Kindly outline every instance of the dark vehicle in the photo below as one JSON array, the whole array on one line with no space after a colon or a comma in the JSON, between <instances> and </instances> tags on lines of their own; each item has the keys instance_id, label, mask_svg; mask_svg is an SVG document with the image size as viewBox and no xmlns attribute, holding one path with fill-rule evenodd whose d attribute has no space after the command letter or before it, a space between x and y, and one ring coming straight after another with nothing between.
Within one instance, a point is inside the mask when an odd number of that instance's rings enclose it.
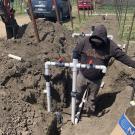
<instances>
[{"instance_id":1,"label":"dark vehicle","mask_svg":"<svg viewBox=\"0 0 135 135\"><path fill-rule=\"evenodd\" d=\"M0 15L3 15L4 14L3 9L2 1L0 0Z\"/></svg>"},{"instance_id":2,"label":"dark vehicle","mask_svg":"<svg viewBox=\"0 0 135 135\"><path fill-rule=\"evenodd\" d=\"M32 5L34 16L37 18L56 18L55 5L53 1L54 0L32 0ZM64 18L71 16L70 15L68 3L69 3L68 0L56 0L58 11L60 19L61 20ZM29 9L27 10L28 12L29 15Z\"/></svg>"}]
</instances>

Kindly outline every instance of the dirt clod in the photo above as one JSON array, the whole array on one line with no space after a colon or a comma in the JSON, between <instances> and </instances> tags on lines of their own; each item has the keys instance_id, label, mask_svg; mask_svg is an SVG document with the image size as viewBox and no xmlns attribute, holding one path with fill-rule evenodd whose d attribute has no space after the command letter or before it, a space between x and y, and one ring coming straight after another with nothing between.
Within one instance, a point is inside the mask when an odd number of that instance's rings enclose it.
<instances>
[{"instance_id":1,"label":"dirt clod","mask_svg":"<svg viewBox=\"0 0 135 135\"><path fill-rule=\"evenodd\" d=\"M82 121L76 126L71 125L71 118L69 114L70 108L64 109L64 106L68 107L70 104L70 94L72 82L71 71L67 68L56 68L54 67L50 69L51 77L51 86L52 106L52 110L56 112L61 112L63 114L62 110L68 114L63 116L64 123L62 129L61 126L58 132L57 125L58 121L53 113L47 113L46 109L47 107L46 99L46 95L43 94L43 90L45 90L44 65L45 61L57 61L61 58L66 62L71 62L72 49L74 48L75 42L71 35L72 35L72 32L67 30L66 28L56 23L48 22L44 20L37 20L39 35L41 42L37 44L35 36L32 23L29 23L21 39L11 40L0 40L0 109L0 135L59 135L60 133L64 135L76 135L80 134L87 135L87 134L92 135L109 135L111 131L116 124L121 115L125 110L129 103L131 90L127 86L132 84L132 80L134 80L135 72L122 64L118 62L116 62L109 68L105 78L104 79L105 83L105 87L100 92L97 99L96 108L97 117L95 116L88 118L82 118ZM102 22L108 27L109 33L114 35L115 40L117 39L116 24L115 18L114 16L109 19L109 15L106 21ZM101 23L101 18L95 17L97 18L91 17L91 24L88 24L89 26L94 24L95 25ZM13 54L21 57L24 61L19 61L9 58L7 54ZM133 50L134 46L130 46L129 49L129 55L135 54ZM88 26L84 30L89 33ZM21 29L19 33L22 33Z\"/></svg>"},{"instance_id":2,"label":"dirt clod","mask_svg":"<svg viewBox=\"0 0 135 135\"><path fill-rule=\"evenodd\" d=\"M0 52L0 63L1 67L0 74L0 134L9 135L56 135L57 131L57 125L55 117L51 114L47 114L45 108L46 110L46 103L45 94L43 97L43 90L45 89L44 68L44 64L47 60L56 61L61 57L65 58L66 62L71 60L71 50L74 45L74 41L71 36L71 32L67 30L62 26L58 24L53 23L42 20L37 20L39 34L41 41L38 45L36 41L34 33L32 23L29 23L24 34L21 39L13 40L7 40L9 41L1 40L0 43L1 47ZM52 80L55 87L53 88L56 94L61 95L65 90L65 84L57 82L57 78L62 82L62 79L65 78L67 72L70 72L64 68L60 70L59 69L53 68L51 72L52 74ZM54 103L53 108L57 109L57 104L60 108L62 101L60 97L54 98ZM9 53L22 57L23 61L18 61L7 57ZM59 103L55 104L57 100Z\"/></svg>"}]
</instances>

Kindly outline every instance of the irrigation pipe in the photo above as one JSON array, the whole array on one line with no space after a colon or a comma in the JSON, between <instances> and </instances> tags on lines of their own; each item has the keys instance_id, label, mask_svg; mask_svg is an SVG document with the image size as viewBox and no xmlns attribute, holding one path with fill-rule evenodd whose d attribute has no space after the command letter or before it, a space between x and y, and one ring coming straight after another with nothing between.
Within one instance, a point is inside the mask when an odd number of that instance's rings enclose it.
<instances>
[{"instance_id":1,"label":"irrigation pipe","mask_svg":"<svg viewBox=\"0 0 135 135\"><path fill-rule=\"evenodd\" d=\"M72 98L71 115L71 120L74 125L75 123L75 116L76 100L76 95L77 93L76 88L76 84L77 80L76 82L77 76L77 70L81 68L85 68L89 69L92 68L102 70L102 73L106 73L107 68L105 68L107 67L103 65L83 64L78 63L78 60L77 59L73 59L73 62L71 63L67 63L53 62L49 61L45 62L45 74L46 86L46 90L44 91L47 95L47 111L50 112L51 112L51 92L50 83L51 79L49 71L49 67L52 66L63 67L67 67L72 68L73 79L72 80L72 90L71 94Z\"/></svg>"},{"instance_id":2,"label":"irrigation pipe","mask_svg":"<svg viewBox=\"0 0 135 135\"><path fill-rule=\"evenodd\" d=\"M79 36L83 36L86 37L84 36L88 37L92 35L92 31L91 33L85 33L81 32L83 33L74 33L73 32L72 37ZM112 40L113 39L113 35L108 35L107 37L111 39Z\"/></svg>"},{"instance_id":3,"label":"irrigation pipe","mask_svg":"<svg viewBox=\"0 0 135 135\"><path fill-rule=\"evenodd\" d=\"M21 61L23 59L20 57L12 54L8 54L8 57L15 59L19 61Z\"/></svg>"}]
</instances>

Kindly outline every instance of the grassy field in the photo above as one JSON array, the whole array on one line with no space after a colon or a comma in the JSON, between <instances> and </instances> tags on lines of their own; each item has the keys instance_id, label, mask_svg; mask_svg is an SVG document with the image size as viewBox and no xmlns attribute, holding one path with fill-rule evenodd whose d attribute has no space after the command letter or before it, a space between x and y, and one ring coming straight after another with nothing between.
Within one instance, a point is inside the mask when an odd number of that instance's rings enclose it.
<instances>
[{"instance_id":1,"label":"grassy field","mask_svg":"<svg viewBox=\"0 0 135 135\"><path fill-rule=\"evenodd\" d=\"M91 16L91 11L89 11L89 16L88 14L88 10L85 10L85 17L84 15L84 11L82 10L80 10L80 22L79 20L77 8L77 6L74 2L74 4L72 4L72 13L74 25L74 31L78 32L82 26L86 25L94 15L95 14L107 14L105 13L109 14L107 13L116 15L114 13L114 8L111 6L107 7L109 6L105 6L101 8L101 7L99 8L98 6L97 8L93 13ZM69 22L64 24L67 28L71 29L71 25Z\"/></svg>"},{"instance_id":2,"label":"grassy field","mask_svg":"<svg viewBox=\"0 0 135 135\"><path fill-rule=\"evenodd\" d=\"M88 17L88 12L87 10L85 11L86 17L84 17L84 11L80 11L80 15L81 21L79 21L77 10L77 8L76 4L74 4L72 10L73 19L74 25L74 30L75 32L79 32L81 28L87 24L88 24L88 23L94 15L91 15L91 13ZM128 9L127 18L125 24L123 36L122 40L127 40L129 33L131 25L131 22L133 14L133 7L131 7ZM115 10L113 6L104 6L97 8L95 12L95 13L100 14L107 14L105 13L109 14L116 15L115 12ZM122 30L123 26L125 13L125 9L123 9L123 13L121 17L121 22L119 30L119 36L121 37ZM135 40L135 24L134 24L131 37L131 40ZM69 22L64 24L68 29L72 30L71 25L71 23Z\"/></svg>"},{"instance_id":3,"label":"grassy field","mask_svg":"<svg viewBox=\"0 0 135 135\"><path fill-rule=\"evenodd\" d=\"M13 5L15 10L16 10L16 14L25 14L26 6L26 4L24 3L19 2L22 0L15 0Z\"/></svg>"},{"instance_id":4,"label":"grassy field","mask_svg":"<svg viewBox=\"0 0 135 135\"><path fill-rule=\"evenodd\" d=\"M127 14L127 18L125 22L124 31L122 39L124 40L128 40L126 39L128 38L131 27L132 20L133 14L131 15L132 14L128 15ZM130 39L135 41L135 20L134 22L132 30L132 33ZM120 34L120 38L122 33L124 21L124 15L121 21L120 29L119 36Z\"/></svg>"},{"instance_id":5,"label":"grassy field","mask_svg":"<svg viewBox=\"0 0 135 135\"><path fill-rule=\"evenodd\" d=\"M72 8L72 13L74 25L74 31L79 32L81 27L87 24L89 20L90 20L92 16L91 17L91 12L88 17L88 12L86 9L85 14L85 18L84 15L84 11L80 11L80 21L79 18L78 13L76 5L75 4ZM64 24L68 29L72 30L71 24L69 21L68 23L64 23Z\"/></svg>"}]
</instances>

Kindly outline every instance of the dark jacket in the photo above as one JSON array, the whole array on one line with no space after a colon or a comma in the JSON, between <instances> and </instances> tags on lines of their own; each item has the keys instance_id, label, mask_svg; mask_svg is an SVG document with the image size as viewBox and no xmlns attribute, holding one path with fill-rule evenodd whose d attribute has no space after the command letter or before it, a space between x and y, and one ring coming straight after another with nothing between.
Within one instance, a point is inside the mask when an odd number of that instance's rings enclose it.
<instances>
[{"instance_id":1,"label":"dark jacket","mask_svg":"<svg viewBox=\"0 0 135 135\"><path fill-rule=\"evenodd\" d=\"M106 28L102 25L100 25L96 27L91 37L87 37L83 39L83 40L78 43L73 52L73 57L79 59L81 63L86 64L90 64L92 63L98 65L103 65L108 66L108 65L110 58L114 57L114 58L131 67L135 68L135 61L133 61L130 57L126 55L126 53L121 50L113 41L108 38L107 37L107 32ZM81 71L84 76L85 77L91 80L103 79L103 75L101 71L102 70L92 69L81 69ZM98 39L102 41L102 43L100 46L96 47L94 43L93 44L92 39Z\"/></svg>"}]
</instances>

